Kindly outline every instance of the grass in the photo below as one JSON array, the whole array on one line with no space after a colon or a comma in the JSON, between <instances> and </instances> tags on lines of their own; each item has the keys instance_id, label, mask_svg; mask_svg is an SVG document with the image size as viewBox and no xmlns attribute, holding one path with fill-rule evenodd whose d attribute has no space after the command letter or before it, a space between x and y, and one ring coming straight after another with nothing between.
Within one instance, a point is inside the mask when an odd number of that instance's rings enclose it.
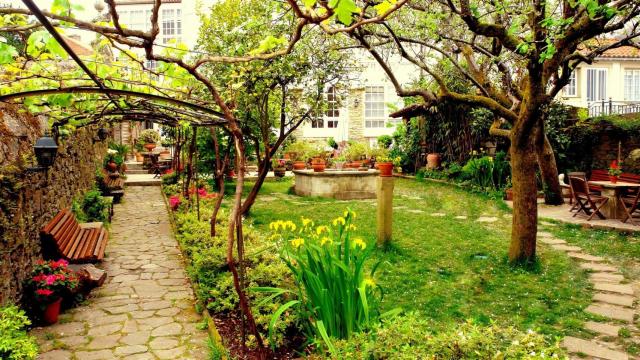
<instances>
[{"instance_id":1,"label":"grass","mask_svg":"<svg viewBox=\"0 0 640 360\"><path fill-rule=\"evenodd\" d=\"M383 263L376 280L385 290L383 311L400 306L405 310L418 310L430 320L434 329L444 330L470 318L484 324L495 322L504 325L513 325L523 330L534 329L551 336L575 335L581 332L581 324L589 316L582 310L590 303L591 295L586 275L564 254L543 246L539 248L540 260L535 269L525 270L510 266L506 260L510 229L510 215L503 202L497 202L449 185L398 179L395 186L393 242L387 249L377 249L374 257ZM318 223L328 223L348 206L358 213L357 232L373 246L375 242L375 200L349 201L315 198L303 198L289 194L291 180L265 183L248 221L258 229L268 234L268 224L274 220L310 217ZM483 223L475 221L480 217L496 218L496 221ZM468 219L455 219L464 215ZM445 216L433 216L439 212Z\"/></svg>"}]
</instances>

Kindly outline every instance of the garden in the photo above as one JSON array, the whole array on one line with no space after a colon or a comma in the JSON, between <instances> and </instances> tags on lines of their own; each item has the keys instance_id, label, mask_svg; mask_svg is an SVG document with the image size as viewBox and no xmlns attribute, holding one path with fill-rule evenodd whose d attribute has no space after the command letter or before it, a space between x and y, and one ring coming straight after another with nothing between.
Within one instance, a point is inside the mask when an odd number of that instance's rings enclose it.
<instances>
[{"instance_id":1,"label":"garden","mask_svg":"<svg viewBox=\"0 0 640 360\"><path fill-rule=\"evenodd\" d=\"M632 2L571 1L552 9L547 2L417 1L209 1L187 10L181 3L154 1L141 10L117 1L97 2L90 15L78 1L54 0L48 9L26 0L23 7L0 6L0 299L0 359L62 358L359 359L538 359L584 356L616 360L640 356L640 331L637 319L640 239L634 228L571 225L541 216L541 209L561 208L568 199L573 211L599 215L601 197L585 189L588 207L572 185L560 179L601 173L619 187L640 176L638 114L589 116L589 109L569 107L560 100L576 69L615 48L637 47L639 7ZM636 198L627 219L633 223L640 192L621 196ZM144 12L144 25L132 19ZM83 47L81 32L91 45Z\"/></svg>"}]
</instances>

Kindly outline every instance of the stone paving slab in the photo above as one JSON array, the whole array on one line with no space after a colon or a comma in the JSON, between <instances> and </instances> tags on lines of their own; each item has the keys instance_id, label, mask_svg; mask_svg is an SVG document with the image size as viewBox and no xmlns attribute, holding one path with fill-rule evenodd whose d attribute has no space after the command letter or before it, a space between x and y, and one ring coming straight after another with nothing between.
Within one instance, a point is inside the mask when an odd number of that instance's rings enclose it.
<instances>
[{"instance_id":1,"label":"stone paving slab","mask_svg":"<svg viewBox=\"0 0 640 360\"><path fill-rule=\"evenodd\" d=\"M613 336L617 337L621 326L614 325L596 322L589 321L584 324L585 329L601 334L609 336Z\"/></svg>"},{"instance_id":2,"label":"stone paving slab","mask_svg":"<svg viewBox=\"0 0 640 360\"><path fill-rule=\"evenodd\" d=\"M595 342L571 337L566 337L563 342L563 346L567 348L567 350L573 353L580 353L603 359L612 360L628 360L629 356L625 353L607 348L600 345Z\"/></svg>"},{"instance_id":3,"label":"stone paving slab","mask_svg":"<svg viewBox=\"0 0 640 360\"><path fill-rule=\"evenodd\" d=\"M65 359L80 360L103 359L207 359L207 331L196 329L202 317L195 311L193 291L185 273L182 257L170 226L167 210L158 187L127 187L123 203L116 205L106 252L107 256L99 267L107 271L108 278L102 287L95 289L87 305L70 310L62 316L63 321L51 326L32 330L40 345L41 353L38 359Z\"/></svg>"},{"instance_id":4,"label":"stone paving slab","mask_svg":"<svg viewBox=\"0 0 640 360\"><path fill-rule=\"evenodd\" d=\"M620 295L614 294L600 293L596 293L593 298L595 302L596 301L617 305L629 307L632 307L635 299L633 296Z\"/></svg>"},{"instance_id":5,"label":"stone paving slab","mask_svg":"<svg viewBox=\"0 0 640 360\"><path fill-rule=\"evenodd\" d=\"M633 310L628 309L624 307L613 305L609 305L596 303L588 306L585 310L587 312L598 315L613 319L618 320L624 321L628 323L632 323L634 318L634 314Z\"/></svg>"}]
</instances>

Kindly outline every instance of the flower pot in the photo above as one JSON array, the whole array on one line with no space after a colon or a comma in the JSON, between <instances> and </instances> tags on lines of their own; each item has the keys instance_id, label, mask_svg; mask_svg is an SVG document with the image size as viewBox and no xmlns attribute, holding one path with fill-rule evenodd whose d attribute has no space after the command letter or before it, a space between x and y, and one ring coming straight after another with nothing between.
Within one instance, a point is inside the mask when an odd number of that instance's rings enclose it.
<instances>
[{"instance_id":1,"label":"flower pot","mask_svg":"<svg viewBox=\"0 0 640 360\"><path fill-rule=\"evenodd\" d=\"M274 176L281 178L285 176L286 172L286 168L284 167L278 167L273 170L274 172Z\"/></svg>"},{"instance_id":2,"label":"flower pot","mask_svg":"<svg viewBox=\"0 0 640 360\"><path fill-rule=\"evenodd\" d=\"M513 190L510 188L505 191L505 198L504 200L508 201L512 201L513 199Z\"/></svg>"},{"instance_id":3,"label":"flower pot","mask_svg":"<svg viewBox=\"0 0 640 360\"><path fill-rule=\"evenodd\" d=\"M57 323L59 314L60 312L60 307L62 300L62 298L58 298L57 300L46 305L46 307L44 310L43 314L43 318L44 322L50 325L53 324Z\"/></svg>"},{"instance_id":4,"label":"flower pot","mask_svg":"<svg viewBox=\"0 0 640 360\"><path fill-rule=\"evenodd\" d=\"M338 162L335 162L336 168L338 170L343 170L343 169L345 166L345 162L340 161L336 161Z\"/></svg>"},{"instance_id":5,"label":"flower pot","mask_svg":"<svg viewBox=\"0 0 640 360\"><path fill-rule=\"evenodd\" d=\"M301 170L305 169L306 165L305 162L301 161L294 161L293 164L293 169L296 170Z\"/></svg>"},{"instance_id":6,"label":"flower pot","mask_svg":"<svg viewBox=\"0 0 640 360\"><path fill-rule=\"evenodd\" d=\"M144 156L140 153L136 153L135 156L137 162L143 162L144 160Z\"/></svg>"},{"instance_id":7,"label":"flower pot","mask_svg":"<svg viewBox=\"0 0 640 360\"><path fill-rule=\"evenodd\" d=\"M148 152L151 152L156 146L156 144L152 143L146 143L148 144L144 144L144 148L147 149Z\"/></svg>"},{"instance_id":8,"label":"flower pot","mask_svg":"<svg viewBox=\"0 0 640 360\"><path fill-rule=\"evenodd\" d=\"M350 163L351 167L352 168L357 169L361 167L362 166L362 162L360 161L354 161Z\"/></svg>"},{"instance_id":9,"label":"flower pot","mask_svg":"<svg viewBox=\"0 0 640 360\"><path fill-rule=\"evenodd\" d=\"M385 162L383 163L377 163L376 165L380 172L380 176L383 177L391 177L392 175L393 167L393 163L389 162Z\"/></svg>"},{"instance_id":10,"label":"flower pot","mask_svg":"<svg viewBox=\"0 0 640 360\"><path fill-rule=\"evenodd\" d=\"M127 171L127 166L124 162L121 166L121 170L123 173Z\"/></svg>"},{"instance_id":11,"label":"flower pot","mask_svg":"<svg viewBox=\"0 0 640 360\"><path fill-rule=\"evenodd\" d=\"M429 153L427 156L427 169L435 169L439 168L441 163L441 159L440 154L436 153Z\"/></svg>"},{"instance_id":12,"label":"flower pot","mask_svg":"<svg viewBox=\"0 0 640 360\"><path fill-rule=\"evenodd\" d=\"M314 171L315 172L324 172L326 165L323 163L314 163L313 165L312 163L312 167Z\"/></svg>"},{"instance_id":13,"label":"flower pot","mask_svg":"<svg viewBox=\"0 0 640 360\"><path fill-rule=\"evenodd\" d=\"M106 168L111 172L113 172L117 171L118 166L117 165L114 161L110 161L106 164Z\"/></svg>"},{"instance_id":14,"label":"flower pot","mask_svg":"<svg viewBox=\"0 0 640 360\"><path fill-rule=\"evenodd\" d=\"M618 180L618 176L614 176L612 175L608 178L610 178L610 182L615 184L615 182L616 184Z\"/></svg>"}]
</instances>

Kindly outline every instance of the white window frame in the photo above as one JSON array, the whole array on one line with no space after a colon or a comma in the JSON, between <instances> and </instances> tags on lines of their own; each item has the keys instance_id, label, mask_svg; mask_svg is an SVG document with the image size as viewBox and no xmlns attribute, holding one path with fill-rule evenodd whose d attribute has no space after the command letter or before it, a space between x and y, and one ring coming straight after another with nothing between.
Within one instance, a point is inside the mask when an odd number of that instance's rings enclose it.
<instances>
[{"instance_id":1,"label":"white window frame","mask_svg":"<svg viewBox=\"0 0 640 360\"><path fill-rule=\"evenodd\" d=\"M365 123L365 128L373 129L378 128L384 128L386 125L386 119L385 90L385 86L365 86L365 101L364 108L365 113L364 117ZM381 95L381 99L377 99L378 95Z\"/></svg>"},{"instance_id":2,"label":"white window frame","mask_svg":"<svg viewBox=\"0 0 640 360\"><path fill-rule=\"evenodd\" d=\"M586 85L587 90L586 93L586 97L588 102L602 101L607 99L608 91L607 92L608 73L608 69L604 68L589 68L585 70L587 74Z\"/></svg>"},{"instance_id":3,"label":"white window frame","mask_svg":"<svg viewBox=\"0 0 640 360\"><path fill-rule=\"evenodd\" d=\"M338 128L340 115L338 91L334 84L325 91L325 99L327 104L327 108L324 114L325 123L327 128Z\"/></svg>"},{"instance_id":4,"label":"white window frame","mask_svg":"<svg viewBox=\"0 0 640 360\"><path fill-rule=\"evenodd\" d=\"M624 101L640 101L640 69L636 68L629 69L624 69ZM630 82L627 81L630 80Z\"/></svg>"},{"instance_id":5,"label":"white window frame","mask_svg":"<svg viewBox=\"0 0 640 360\"><path fill-rule=\"evenodd\" d=\"M577 79L577 75L578 69L574 69L570 76L569 81L565 87L563 88L563 92L564 96L569 97L577 97L578 84Z\"/></svg>"},{"instance_id":6,"label":"white window frame","mask_svg":"<svg viewBox=\"0 0 640 360\"><path fill-rule=\"evenodd\" d=\"M160 28L162 43L167 45L170 41L175 39L177 43L181 42L182 29L181 22L181 9L170 8L166 9L162 9L161 12Z\"/></svg>"}]
</instances>

